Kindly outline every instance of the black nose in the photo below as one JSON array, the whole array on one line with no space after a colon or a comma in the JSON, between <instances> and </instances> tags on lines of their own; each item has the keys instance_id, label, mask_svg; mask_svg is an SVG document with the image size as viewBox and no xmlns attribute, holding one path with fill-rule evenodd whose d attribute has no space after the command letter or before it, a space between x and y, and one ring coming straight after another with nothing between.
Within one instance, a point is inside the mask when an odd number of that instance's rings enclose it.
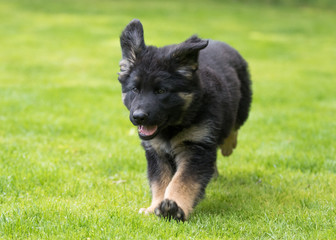
<instances>
[{"instance_id":1,"label":"black nose","mask_svg":"<svg viewBox=\"0 0 336 240\"><path fill-rule=\"evenodd\" d=\"M148 114L141 110L135 110L133 113L133 117L135 121L137 124L141 124L145 122L147 120L148 116Z\"/></svg>"}]
</instances>

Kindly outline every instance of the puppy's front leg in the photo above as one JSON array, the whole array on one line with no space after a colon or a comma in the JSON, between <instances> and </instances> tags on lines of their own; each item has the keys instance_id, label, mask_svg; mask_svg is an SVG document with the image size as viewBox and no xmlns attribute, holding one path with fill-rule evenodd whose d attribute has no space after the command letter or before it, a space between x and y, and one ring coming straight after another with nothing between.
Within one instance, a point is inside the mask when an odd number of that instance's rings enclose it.
<instances>
[{"instance_id":1,"label":"puppy's front leg","mask_svg":"<svg viewBox=\"0 0 336 240\"><path fill-rule=\"evenodd\" d=\"M172 178L173 174L173 170L168 161L159 157L157 153L153 150L146 150L146 155L148 166L148 177L152 195L152 201L150 207L146 208L141 208L139 212L147 214L155 212L154 210L164 198L164 195L167 187Z\"/></svg>"},{"instance_id":2,"label":"puppy's front leg","mask_svg":"<svg viewBox=\"0 0 336 240\"><path fill-rule=\"evenodd\" d=\"M182 221L186 220L196 204L202 197L204 195L205 189L211 178L214 172L214 167L216 156L216 149L212 147L206 148L208 147L194 145L187 148L182 152L176 156L177 170L166 190L164 194L164 199L155 210L155 214L169 219L182 220Z\"/></svg>"}]
</instances>

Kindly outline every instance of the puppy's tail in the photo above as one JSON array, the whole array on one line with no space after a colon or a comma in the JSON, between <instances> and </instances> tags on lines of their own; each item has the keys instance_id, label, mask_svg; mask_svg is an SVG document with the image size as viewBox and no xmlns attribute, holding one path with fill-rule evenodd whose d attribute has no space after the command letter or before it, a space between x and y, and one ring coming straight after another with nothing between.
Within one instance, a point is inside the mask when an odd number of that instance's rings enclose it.
<instances>
[{"instance_id":1,"label":"puppy's tail","mask_svg":"<svg viewBox=\"0 0 336 240\"><path fill-rule=\"evenodd\" d=\"M241 127L247 119L248 117L252 99L252 90L250 76L248 69L248 65L246 61L242 58L242 64L237 73L240 81L241 83L240 88L241 94L241 98L239 104L238 113L237 111L236 129L239 129L240 125Z\"/></svg>"}]
</instances>

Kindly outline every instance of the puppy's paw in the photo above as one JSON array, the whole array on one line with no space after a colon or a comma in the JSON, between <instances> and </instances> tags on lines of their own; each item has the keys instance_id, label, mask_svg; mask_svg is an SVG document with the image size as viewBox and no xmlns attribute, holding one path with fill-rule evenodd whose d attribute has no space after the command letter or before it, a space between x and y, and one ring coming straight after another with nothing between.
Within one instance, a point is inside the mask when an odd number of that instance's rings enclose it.
<instances>
[{"instance_id":1,"label":"puppy's paw","mask_svg":"<svg viewBox=\"0 0 336 240\"><path fill-rule=\"evenodd\" d=\"M220 145L221 152L223 156L230 156L235 148L236 148L237 144L237 136L238 132L236 131L232 131L230 135L224 140L223 144Z\"/></svg>"},{"instance_id":2,"label":"puppy's paw","mask_svg":"<svg viewBox=\"0 0 336 240\"><path fill-rule=\"evenodd\" d=\"M148 215L153 213L154 212L154 208L150 207L146 208L142 208L139 210L139 214L141 214Z\"/></svg>"},{"instance_id":3,"label":"puppy's paw","mask_svg":"<svg viewBox=\"0 0 336 240\"><path fill-rule=\"evenodd\" d=\"M154 211L154 212L157 216L165 218L169 220L173 219L177 221L185 221L185 214L183 210L179 207L175 201L167 199L164 199L159 205Z\"/></svg>"}]
</instances>

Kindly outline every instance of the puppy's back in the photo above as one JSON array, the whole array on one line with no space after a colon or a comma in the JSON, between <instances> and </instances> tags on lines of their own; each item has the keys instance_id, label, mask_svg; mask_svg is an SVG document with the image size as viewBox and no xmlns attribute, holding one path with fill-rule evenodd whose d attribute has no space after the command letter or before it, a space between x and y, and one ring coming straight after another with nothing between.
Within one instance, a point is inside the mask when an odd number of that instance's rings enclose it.
<instances>
[{"instance_id":1,"label":"puppy's back","mask_svg":"<svg viewBox=\"0 0 336 240\"><path fill-rule=\"evenodd\" d=\"M214 74L216 79L201 79L201 82L206 85L212 84L203 82L206 81L220 81L225 86L224 89L217 89L216 96L230 94L231 109L237 114L235 118L236 120L235 124L238 129L248 118L248 115L252 97L251 83L247 63L238 52L238 51L227 44L219 41L209 40L208 46L199 52L199 72L210 70ZM227 101L226 96L223 101ZM221 94L220 92L224 90Z\"/></svg>"},{"instance_id":2,"label":"puppy's back","mask_svg":"<svg viewBox=\"0 0 336 240\"><path fill-rule=\"evenodd\" d=\"M206 67L210 68L220 75L226 75L232 68L237 70L243 67L246 67L246 63L244 60L236 50L227 44L219 41L209 40L208 46L204 49L200 51L199 56L199 67L201 68Z\"/></svg>"}]
</instances>

